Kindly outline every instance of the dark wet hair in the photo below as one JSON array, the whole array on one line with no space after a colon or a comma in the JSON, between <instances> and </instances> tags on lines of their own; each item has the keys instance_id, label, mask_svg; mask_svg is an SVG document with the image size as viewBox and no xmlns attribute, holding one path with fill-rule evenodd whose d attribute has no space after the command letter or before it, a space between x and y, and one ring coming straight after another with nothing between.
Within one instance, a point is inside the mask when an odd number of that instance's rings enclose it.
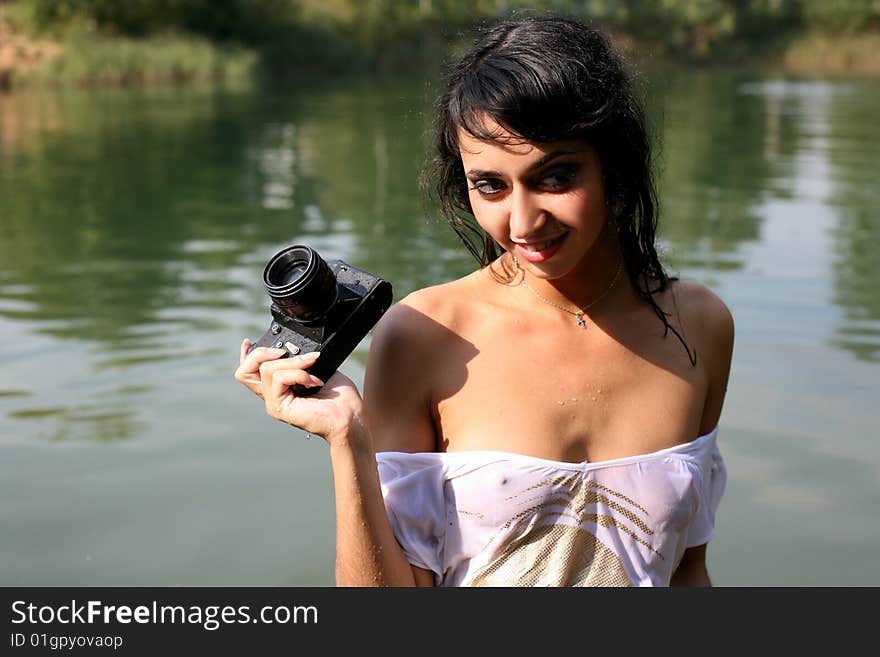
<instances>
[{"instance_id":1,"label":"dark wet hair","mask_svg":"<svg viewBox=\"0 0 880 657\"><path fill-rule=\"evenodd\" d=\"M612 224L616 229L625 269L637 293L652 307L667 331L672 331L686 348L692 364L695 360L682 337L668 322L666 313L656 304L652 295L664 291L673 279L667 275L656 252L657 200L652 174L651 149L642 104L633 87L631 76L603 32L575 19L555 16L533 16L503 20L483 29L476 43L447 74L445 90L438 102L436 125L436 155L423 177L423 184L435 193L444 216L483 268L502 254L500 246L474 221L458 141L459 127L479 139L497 141L502 138L485 122L487 118L522 140L543 143L583 138L595 148L602 166L606 199Z\"/></svg>"}]
</instances>

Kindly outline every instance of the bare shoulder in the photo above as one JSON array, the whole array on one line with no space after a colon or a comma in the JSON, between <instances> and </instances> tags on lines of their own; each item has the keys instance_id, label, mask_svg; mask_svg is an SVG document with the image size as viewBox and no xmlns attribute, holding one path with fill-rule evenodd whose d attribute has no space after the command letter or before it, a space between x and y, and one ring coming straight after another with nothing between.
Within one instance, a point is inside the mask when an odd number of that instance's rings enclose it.
<instances>
[{"instance_id":1,"label":"bare shoulder","mask_svg":"<svg viewBox=\"0 0 880 657\"><path fill-rule=\"evenodd\" d=\"M699 360L706 373L708 386L701 424L701 432L705 433L715 427L719 422L727 389L731 366L734 342L734 320L731 311L722 299L707 287L697 282L678 280L672 284L671 293L675 299L675 305L681 315L680 320L685 326L688 334L694 338Z\"/></svg>"},{"instance_id":2,"label":"bare shoulder","mask_svg":"<svg viewBox=\"0 0 880 657\"><path fill-rule=\"evenodd\" d=\"M430 318L439 325L450 328L456 325L468 311L468 300L474 298L474 293L483 277L479 271L464 277L441 284L420 289L413 292L400 301L398 305L408 308L426 317Z\"/></svg>"},{"instance_id":3,"label":"bare shoulder","mask_svg":"<svg viewBox=\"0 0 880 657\"><path fill-rule=\"evenodd\" d=\"M395 304L381 318L372 336L364 382L364 400L368 410L371 431L377 451L434 451L436 444L432 408L440 378L450 369L448 359L460 341L455 328L461 312L463 289L469 284L460 280L412 292Z\"/></svg>"},{"instance_id":4,"label":"bare shoulder","mask_svg":"<svg viewBox=\"0 0 880 657\"><path fill-rule=\"evenodd\" d=\"M371 348L392 344L398 347L406 345L405 353L413 354L415 350L428 347L442 337L444 330L454 323L455 305L453 298L442 286L435 286L412 292L389 308L377 324L371 343Z\"/></svg>"},{"instance_id":5,"label":"bare shoulder","mask_svg":"<svg viewBox=\"0 0 880 657\"><path fill-rule=\"evenodd\" d=\"M698 328L701 334L712 342L732 342L734 331L734 322L732 314L725 302L714 292L704 285L694 281L678 280L672 284L671 291L675 298L677 308L682 314L682 321Z\"/></svg>"}]
</instances>

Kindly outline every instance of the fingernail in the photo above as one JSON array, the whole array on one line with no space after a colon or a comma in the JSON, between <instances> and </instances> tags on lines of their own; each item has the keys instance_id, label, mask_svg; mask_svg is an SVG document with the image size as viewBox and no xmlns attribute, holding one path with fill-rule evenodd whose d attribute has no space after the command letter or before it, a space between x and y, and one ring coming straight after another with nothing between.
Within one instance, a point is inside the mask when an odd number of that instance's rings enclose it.
<instances>
[{"instance_id":1,"label":"fingernail","mask_svg":"<svg viewBox=\"0 0 880 657\"><path fill-rule=\"evenodd\" d=\"M320 356L321 352L315 351L316 352L311 352L307 353L302 356L304 358L312 358L316 359Z\"/></svg>"},{"instance_id":2,"label":"fingernail","mask_svg":"<svg viewBox=\"0 0 880 657\"><path fill-rule=\"evenodd\" d=\"M268 348L270 352L274 354L279 355L287 353L287 349L283 348L270 347L272 348Z\"/></svg>"},{"instance_id":3,"label":"fingernail","mask_svg":"<svg viewBox=\"0 0 880 657\"><path fill-rule=\"evenodd\" d=\"M322 386L325 384L321 380L313 375L310 375L310 382L315 386Z\"/></svg>"}]
</instances>

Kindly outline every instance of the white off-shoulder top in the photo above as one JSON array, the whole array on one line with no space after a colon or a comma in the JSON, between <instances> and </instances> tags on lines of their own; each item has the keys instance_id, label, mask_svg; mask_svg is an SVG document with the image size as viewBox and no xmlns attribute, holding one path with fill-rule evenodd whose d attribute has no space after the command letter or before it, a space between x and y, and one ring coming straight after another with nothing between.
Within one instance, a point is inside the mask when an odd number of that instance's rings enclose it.
<instances>
[{"instance_id":1,"label":"white off-shoulder top","mask_svg":"<svg viewBox=\"0 0 880 657\"><path fill-rule=\"evenodd\" d=\"M434 572L436 584L444 586L667 586L686 548L706 544L713 535L715 514L727 481L726 468L717 444L717 429L692 441L647 454L599 462L567 463L501 451L470 451L438 453L379 452L376 456L386 508L395 535L411 564Z\"/></svg>"}]
</instances>

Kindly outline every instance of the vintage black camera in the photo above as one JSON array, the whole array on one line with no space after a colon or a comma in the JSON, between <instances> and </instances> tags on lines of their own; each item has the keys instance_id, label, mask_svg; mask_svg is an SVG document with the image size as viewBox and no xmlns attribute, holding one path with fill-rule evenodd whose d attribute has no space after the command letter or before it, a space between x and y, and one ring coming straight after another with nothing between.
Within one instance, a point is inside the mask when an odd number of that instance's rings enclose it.
<instances>
[{"instance_id":1,"label":"vintage black camera","mask_svg":"<svg viewBox=\"0 0 880 657\"><path fill-rule=\"evenodd\" d=\"M263 272L264 285L272 302L270 310L274 320L266 333L252 345L251 349L262 346L286 348L289 355L320 351L322 356L307 371L326 382L392 304L392 288L390 283L370 273L339 260L326 261L313 249L304 245L293 245L283 249L270 259ZM320 388L294 385L293 390L296 395L305 396L316 393Z\"/></svg>"}]
</instances>

